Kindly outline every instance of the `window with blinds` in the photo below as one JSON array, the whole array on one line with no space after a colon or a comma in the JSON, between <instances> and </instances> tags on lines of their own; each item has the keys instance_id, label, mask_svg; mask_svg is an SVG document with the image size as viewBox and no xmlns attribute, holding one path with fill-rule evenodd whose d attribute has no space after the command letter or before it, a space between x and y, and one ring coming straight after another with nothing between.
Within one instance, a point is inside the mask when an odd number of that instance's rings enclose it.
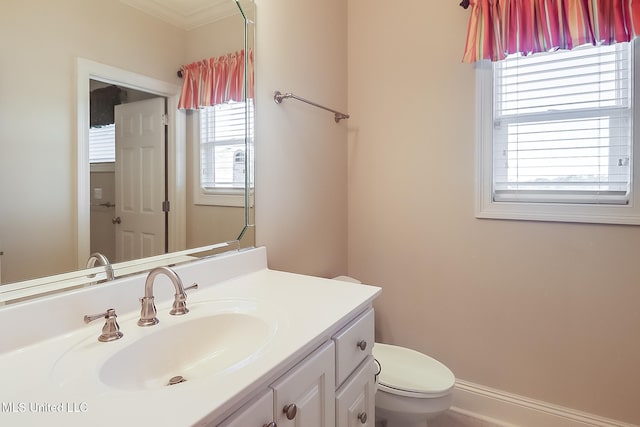
<instances>
[{"instance_id":1,"label":"window with blinds","mask_svg":"<svg viewBox=\"0 0 640 427\"><path fill-rule=\"evenodd\" d=\"M105 125L106 126L92 127L89 130L89 163L115 163L115 124Z\"/></svg>"},{"instance_id":2,"label":"window with blinds","mask_svg":"<svg viewBox=\"0 0 640 427\"><path fill-rule=\"evenodd\" d=\"M200 188L206 193L214 193L223 190L243 189L245 185L245 137L247 128L245 118L245 103L229 103L200 109ZM250 121L253 114L252 103L249 103L249 111Z\"/></svg>"},{"instance_id":3,"label":"window with blinds","mask_svg":"<svg viewBox=\"0 0 640 427\"><path fill-rule=\"evenodd\" d=\"M632 165L633 93L633 57L631 44L623 43L618 45L597 47L587 46L572 50L525 56L511 56L493 65L493 201L500 202L603 204L628 204L631 190Z\"/></svg>"}]
</instances>

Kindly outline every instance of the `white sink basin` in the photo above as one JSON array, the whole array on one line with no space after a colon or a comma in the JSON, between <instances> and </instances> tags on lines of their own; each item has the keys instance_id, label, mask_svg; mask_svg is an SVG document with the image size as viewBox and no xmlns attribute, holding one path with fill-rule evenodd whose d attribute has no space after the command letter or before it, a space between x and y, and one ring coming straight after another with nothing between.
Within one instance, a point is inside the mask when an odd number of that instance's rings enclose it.
<instances>
[{"instance_id":1,"label":"white sink basin","mask_svg":"<svg viewBox=\"0 0 640 427\"><path fill-rule=\"evenodd\" d=\"M77 386L81 383L101 384L110 388L131 391L139 391L169 387L180 387L193 381L230 374L258 359L278 329L278 322L274 319L270 310L258 309L254 302L242 301L224 301L196 304L190 307L190 313L182 316L164 316L158 325L147 327L136 326L137 319L131 318L120 323L124 337L117 341L102 343L97 341L97 336L85 339L65 353L55 364L52 375L55 382L62 386L72 385ZM169 385L173 377L181 377L185 381Z\"/></svg>"},{"instance_id":2,"label":"white sink basin","mask_svg":"<svg viewBox=\"0 0 640 427\"><path fill-rule=\"evenodd\" d=\"M214 374L220 374L237 369L249 363L252 357L256 357L270 336L270 326L263 320L255 316L241 313L225 313L186 321L155 332L138 340L119 351L104 362L99 374L100 380L108 386L125 389L148 389L166 386L171 378L179 376L188 381Z\"/></svg>"}]
</instances>

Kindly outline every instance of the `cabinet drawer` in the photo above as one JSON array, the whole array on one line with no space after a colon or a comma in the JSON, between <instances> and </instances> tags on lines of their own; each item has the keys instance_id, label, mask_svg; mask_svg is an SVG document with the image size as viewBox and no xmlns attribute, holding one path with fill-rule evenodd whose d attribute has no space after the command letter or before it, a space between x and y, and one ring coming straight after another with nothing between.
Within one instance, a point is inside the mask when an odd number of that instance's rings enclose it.
<instances>
[{"instance_id":1,"label":"cabinet drawer","mask_svg":"<svg viewBox=\"0 0 640 427\"><path fill-rule=\"evenodd\" d=\"M371 308L359 317L352 323L337 333L333 338L336 345L336 386L339 387L368 355L370 355L374 342L374 310Z\"/></svg>"}]
</instances>

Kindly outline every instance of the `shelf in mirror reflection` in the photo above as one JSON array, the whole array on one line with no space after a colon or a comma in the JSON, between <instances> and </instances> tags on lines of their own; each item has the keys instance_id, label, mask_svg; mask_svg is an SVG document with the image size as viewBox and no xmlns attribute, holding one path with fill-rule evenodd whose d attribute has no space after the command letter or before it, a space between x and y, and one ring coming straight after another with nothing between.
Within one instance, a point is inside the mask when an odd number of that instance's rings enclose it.
<instances>
[{"instance_id":1,"label":"shelf in mirror reflection","mask_svg":"<svg viewBox=\"0 0 640 427\"><path fill-rule=\"evenodd\" d=\"M5 285L0 287L0 306L22 302L45 296L90 286L100 286L106 279L106 273L104 267L96 267L89 269ZM241 250L240 241L231 241L173 253L166 254L139 260L113 264L113 269L117 278L145 272L159 266L172 266L196 260L203 257L227 252ZM90 284L97 281L95 285Z\"/></svg>"}]
</instances>

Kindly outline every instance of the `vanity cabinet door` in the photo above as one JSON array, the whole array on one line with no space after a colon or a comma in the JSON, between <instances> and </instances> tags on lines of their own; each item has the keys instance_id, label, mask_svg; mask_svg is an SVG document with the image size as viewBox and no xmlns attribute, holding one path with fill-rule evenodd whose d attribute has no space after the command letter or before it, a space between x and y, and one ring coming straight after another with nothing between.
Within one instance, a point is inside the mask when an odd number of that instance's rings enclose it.
<instances>
[{"instance_id":1,"label":"vanity cabinet door","mask_svg":"<svg viewBox=\"0 0 640 427\"><path fill-rule=\"evenodd\" d=\"M277 427L335 427L335 395L334 344L329 342L315 351L284 376L272 385L274 392L274 408Z\"/></svg>"},{"instance_id":2,"label":"vanity cabinet door","mask_svg":"<svg viewBox=\"0 0 640 427\"><path fill-rule=\"evenodd\" d=\"M220 424L216 427L266 427L274 421L273 412L273 391L270 389L256 400L245 405L240 409Z\"/></svg>"},{"instance_id":3,"label":"vanity cabinet door","mask_svg":"<svg viewBox=\"0 0 640 427\"><path fill-rule=\"evenodd\" d=\"M373 427L375 424L375 375L377 371L377 367L372 356L369 356L361 366L345 383L336 393L336 427Z\"/></svg>"}]
</instances>

